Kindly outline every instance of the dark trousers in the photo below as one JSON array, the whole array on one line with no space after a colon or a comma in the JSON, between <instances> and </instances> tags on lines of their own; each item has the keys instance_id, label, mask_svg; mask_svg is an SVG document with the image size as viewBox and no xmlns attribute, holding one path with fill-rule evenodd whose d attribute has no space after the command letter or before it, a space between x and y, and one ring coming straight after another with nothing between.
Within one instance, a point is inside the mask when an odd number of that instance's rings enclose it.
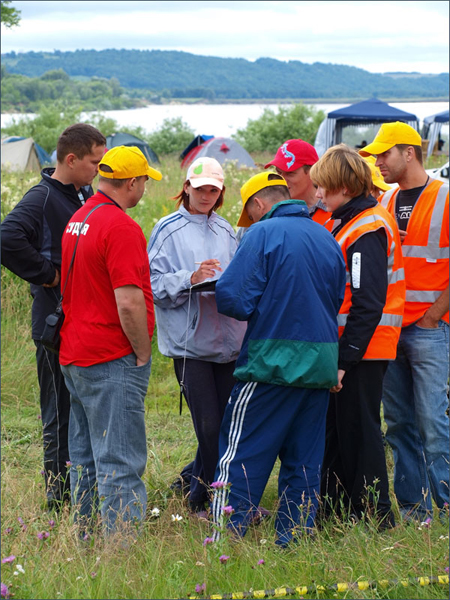
<instances>
[{"instance_id":1,"label":"dark trousers","mask_svg":"<svg viewBox=\"0 0 450 600\"><path fill-rule=\"evenodd\" d=\"M333 512L340 516L353 514L360 519L365 511L372 512L376 509L376 517L384 521L384 525L393 525L384 447L382 438L380 410L383 378L387 368L388 361L367 361L363 360L344 375L342 390L337 394L331 394L327 417L325 454L322 470L321 492L325 516Z\"/></svg>"},{"instance_id":2,"label":"dark trousers","mask_svg":"<svg viewBox=\"0 0 450 600\"><path fill-rule=\"evenodd\" d=\"M234 375L235 361L223 364L186 358L184 378L184 388L185 396L192 418L194 427L198 442L198 447L192 470L190 489L189 502L193 510L203 510L205 503L209 501L208 486L212 483L218 459L218 444L220 427L227 402L235 383ZM180 383L183 378L183 359L174 359L175 375Z\"/></svg>"},{"instance_id":3,"label":"dark trousers","mask_svg":"<svg viewBox=\"0 0 450 600\"><path fill-rule=\"evenodd\" d=\"M40 388L40 401L43 432L44 458L44 468L48 507L59 509L61 500L70 499L70 484L66 464L69 460L68 439L68 428L70 409L70 395L66 387L60 367L58 355L51 353L39 342L35 340L38 377Z\"/></svg>"}]
</instances>

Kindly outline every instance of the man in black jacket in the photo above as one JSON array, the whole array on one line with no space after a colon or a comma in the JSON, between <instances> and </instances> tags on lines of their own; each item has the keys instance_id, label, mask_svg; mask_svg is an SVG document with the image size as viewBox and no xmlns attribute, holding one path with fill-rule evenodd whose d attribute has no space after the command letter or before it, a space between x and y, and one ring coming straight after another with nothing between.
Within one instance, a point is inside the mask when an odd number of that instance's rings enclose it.
<instances>
[{"instance_id":1,"label":"man in black jacket","mask_svg":"<svg viewBox=\"0 0 450 600\"><path fill-rule=\"evenodd\" d=\"M43 168L41 182L29 190L3 221L1 227L1 264L29 283L33 299L32 312L32 337L36 346L36 351L44 445L44 467L48 508L59 510L63 501L70 499L70 484L66 472L69 459L68 444L68 426L70 407L70 395L66 388L60 368L58 356L47 351L40 341L46 317L55 310L61 295L60 271L61 265L61 239L66 225L71 217L93 193L91 184L98 172L98 165L106 150L106 140L98 130L88 124L78 123L67 128L58 139L56 168Z\"/></svg>"}]
</instances>

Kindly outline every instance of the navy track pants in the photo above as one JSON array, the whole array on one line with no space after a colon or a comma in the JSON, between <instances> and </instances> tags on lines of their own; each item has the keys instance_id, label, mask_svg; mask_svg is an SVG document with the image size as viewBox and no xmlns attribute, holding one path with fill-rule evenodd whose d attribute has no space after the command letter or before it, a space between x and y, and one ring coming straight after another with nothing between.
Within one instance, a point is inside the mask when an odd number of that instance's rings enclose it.
<instances>
[{"instance_id":1,"label":"navy track pants","mask_svg":"<svg viewBox=\"0 0 450 600\"><path fill-rule=\"evenodd\" d=\"M281 463L278 481L279 503L275 525L279 544L287 544L294 534L309 531L314 525L320 490L321 466L324 454L326 417L329 395L329 390L296 388L252 382L239 382L234 387L226 408L219 439L219 460L214 479L227 485L215 491L212 508L214 521L221 528L224 521L223 507L231 505L234 511L226 525L243 536L258 506L277 457ZM219 538L220 532L215 534L215 538Z\"/></svg>"}]
</instances>

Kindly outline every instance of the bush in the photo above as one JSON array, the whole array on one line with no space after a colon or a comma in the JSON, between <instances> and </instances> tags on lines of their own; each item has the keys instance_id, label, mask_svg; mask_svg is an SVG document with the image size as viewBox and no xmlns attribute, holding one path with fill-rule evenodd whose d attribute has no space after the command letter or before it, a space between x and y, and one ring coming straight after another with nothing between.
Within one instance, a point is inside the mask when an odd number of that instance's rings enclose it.
<instances>
[{"instance_id":1,"label":"bush","mask_svg":"<svg viewBox=\"0 0 450 600\"><path fill-rule=\"evenodd\" d=\"M232 137L238 141L248 152L259 152L268 151L275 152L282 143L289 139L300 138L307 142L313 144L320 124L326 116L324 112L301 104L297 104L290 107L279 107L277 114L272 109L265 109L262 115L259 119L249 121L245 129L239 130Z\"/></svg>"},{"instance_id":2,"label":"bush","mask_svg":"<svg viewBox=\"0 0 450 600\"><path fill-rule=\"evenodd\" d=\"M180 153L192 140L195 135L194 131L179 117L173 119L168 118L164 120L160 129L147 135L146 139L152 149L159 155L163 155L170 154L175 152Z\"/></svg>"}]
</instances>

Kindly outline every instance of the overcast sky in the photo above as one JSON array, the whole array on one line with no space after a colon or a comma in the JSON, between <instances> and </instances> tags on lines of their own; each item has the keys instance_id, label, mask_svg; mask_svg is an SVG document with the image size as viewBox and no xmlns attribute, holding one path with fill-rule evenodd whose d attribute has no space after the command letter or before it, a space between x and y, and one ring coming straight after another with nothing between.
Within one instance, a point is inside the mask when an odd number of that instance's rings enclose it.
<instances>
[{"instance_id":1,"label":"overcast sky","mask_svg":"<svg viewBox=\"0 0 450 600\"><path fill-rule=\"evenodd\" d=\"M177 50L202 55L251 59L269 57L281 60L297 60L307 63L318 62L351 65L373 72L399 71L429 73L449 72L449 3L445 1L220 1L67 1L13 1L11 5L21 11L21 21L19 27L8 29L2 26L1 51L6 52L45 51L107 48Z\"/></svg>"}]
</instances>

